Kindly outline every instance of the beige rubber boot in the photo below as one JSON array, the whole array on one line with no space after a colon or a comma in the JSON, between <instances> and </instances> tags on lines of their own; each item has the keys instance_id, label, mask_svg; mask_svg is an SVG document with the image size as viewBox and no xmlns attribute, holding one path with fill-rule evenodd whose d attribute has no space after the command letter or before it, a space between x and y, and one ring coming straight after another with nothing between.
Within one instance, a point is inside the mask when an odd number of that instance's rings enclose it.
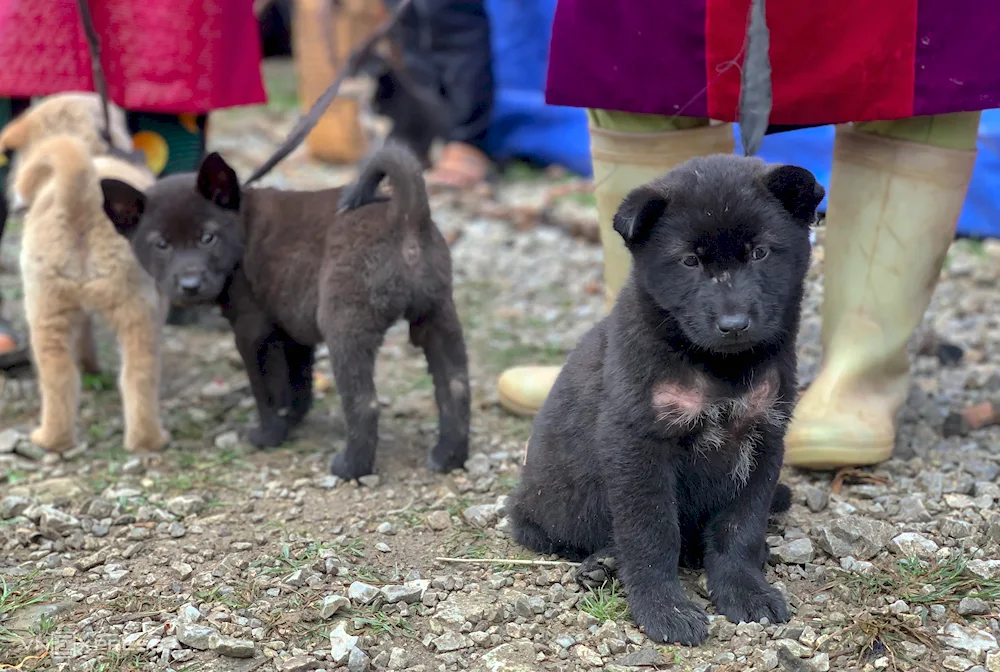
<instances>
[{"instance_id":1,"label":"beige rubber boot","mask_svg":"<svg viewBox=\"0 0 1000 672\"><path fill-rule=\"evenodd\" d=\"M906 344L922 319L931 298L963 204L977 152L948 149L860 132L846 125L837 129L826 230L822 316L823 362L818 376L798 402L786 438L785 464L807 468L825 469L876 464L891 457L894 446L897 414L907 399L910 381Z\"/></svg>"},{"instance_id":2,"label":"beige rubber boot","mask_svg":"<svg viewBox=\"0 0 1000 672\"><path fill-rule=\"evenodd\" d=\"M612 221L617 208L630 190L663 174L677 165L695 157L718 153L733 153L734 139L731 124L705 125L689 129L650 133L620 132L597 127L592 123L590 127L591 150L594 175L594 190L604 257L604 272L606 309L610 310L630 271L631 258L620 235L614 231ZM507 369L498 380L499 403L513 414L531 417L539 410L561 370L559 366L526 366Z\"/></svg>"}]
</instances>

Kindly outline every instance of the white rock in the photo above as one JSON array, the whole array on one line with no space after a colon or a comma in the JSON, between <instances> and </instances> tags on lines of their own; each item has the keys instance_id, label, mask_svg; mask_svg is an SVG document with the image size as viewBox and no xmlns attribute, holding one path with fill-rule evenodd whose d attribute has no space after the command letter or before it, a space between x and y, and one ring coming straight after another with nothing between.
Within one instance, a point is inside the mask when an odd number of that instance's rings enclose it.
<instances>
[{"instance_id":1,"label":"white rock","mask_svg":"<svg viewBox=\"0 0 1000 672\"><path fill-rule=\"evenodd\" d=\"M967 569L971 572L984 579L991 580L1000 577L1000 560L977 560L970 561L967 565Z\"/></svg>"},{"instance_id":2,"label":"white rock","mask_svg":"<svg viewBox=\"0 0 1000 672\"><path fill-rule=\"evenodd\" d=\"M191 623L178 623L176 636L179 642L191 648L202 650L209 650L220 635L216 629L206 626L199 625Z\"/></svg>"},{"instance_id":3,"label":"white rock","mask_svg":"<svg viewBox=\"0 0 1000 672\"><path fill-rule=\"evenodd\" d=\"M938 636L942 643L954 649L968 653L978 658L989 651L996 651L999 647L996 638L989 632L953 623L949 623L944 629L942 634Z\"/></svg>"},{"instance_id":4,"label":"white rock","mask_svg":"<svg viewBox=\"0 0 1000 672\"><path fill-rule=\"evenodd\" d=\"M378 596L380 591L376 588L370 585L355 581L349 587L348 592L348 596L353 603L363 605L368 605Z\"/></svg>"},{"instance_id":5,"label":"white rock","mask_svg":"<svg viewBox=\"0 0 1000 672\"><path fill-rule=\"evenodd\" d=\"M319 608L321 618L326 619L330 618L339 611L349 608L350 604L350 600L344 596L338 595L329 595L324 597Z\"/></svg>"},{"instance_id":6,"label":"white rock","mask_svg":"<svg viewBox=\"0 0 1000 672\"><path fill-rule=\"evenodd\" d=\"M892 552L905 557L932 558L939 548L935 542L917 533L909 532L905 532L893 538L889 543L889 547Z\"/></svg>"},{"instance_id":7,"label":"white rock","mask_svg":"<svg viewBox=\"0 0 1000 672\"><path fill-rule=\"evenodd\" d=\"M345 629L345 624L341 623L330 633L331 653L331 657L334 663L340 665L345 663L348 659L352 650L356 647L359 638L348 634Z\"/></svg>"}]
</instances>

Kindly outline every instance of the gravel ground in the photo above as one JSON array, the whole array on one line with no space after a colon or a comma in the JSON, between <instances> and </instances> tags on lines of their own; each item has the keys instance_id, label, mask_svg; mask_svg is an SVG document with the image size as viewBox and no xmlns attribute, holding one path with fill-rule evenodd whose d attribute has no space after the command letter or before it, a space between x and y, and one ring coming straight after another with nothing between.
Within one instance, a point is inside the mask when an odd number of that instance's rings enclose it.
<instances>
[{"instance_id":1,"label":"gravel ground","mask_svg":"<svg viewBox=\"0 0 1000 672\"><path fill-rule=\"evenodd\" d=\"M1000 389L997 279L1000 247L956 242L925 324L914 343L915 381L895 459L874 469L821 475L785 470L796 497L791 511L771 529L769 579L787 593L794 614L790 624L734 624L714 615L707 644L693 649L653 645L632 623L617 585L586 594L572 582L569 565L532 555L511 543L503 500L515 482L530 422L505 415L495 404L494 379L507 365L559 361L602 312L601 253L593 241L592 196L576 193L574 181L514 167L497 186L493 198L434 198L435 217L453 242L456 294L470 352L474 402L472 454L465 471L441 477L422 466L436 430L436 410L422 355L408 344L403 326L390 331L379 359L378 382L383 408L377 474L360 484L339 483L325 471L330 452L342 449L345 434L338 398L322 365L317 405L289 444L279 450L255 451L242 440L255 412L231 335L217 322L166 330L163 407L174 441L163 454L141 460L123 452L113 344L105 333L101 346L108 373L85 380L80 447L65 458L40 454L24 437L37 416L39 398L30 376L6 382L0 404L0 548L0 669L129 670L377 670L509 672L586 670L810 671L841 670L1000 670L998 607L1000 589L998 429L944 439L941 427L947 412L989 399ZM270 108L216 115L211 143L245 172L267 154L293 122L284 81ZM800 342L803 383L815 375L823 231L819 228ZM348 181L353 171L319 166L298 151L269 180L307 188ZM18 320L17 224L4 242L1 288ZM707 605L700 575L686 575L689 592Z\"/></svg>"}]
</instances>

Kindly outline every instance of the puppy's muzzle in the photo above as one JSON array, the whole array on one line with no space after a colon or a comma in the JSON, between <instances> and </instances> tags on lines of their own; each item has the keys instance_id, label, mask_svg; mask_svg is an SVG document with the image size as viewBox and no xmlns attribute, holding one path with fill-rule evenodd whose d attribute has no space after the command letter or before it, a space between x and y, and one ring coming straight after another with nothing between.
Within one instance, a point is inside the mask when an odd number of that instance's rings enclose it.
<instances>
[{"instance_id":1,"label":"puppy's muzzle","mask_svg":"<svg viewBox=\"0 0 1000 672\"><path fill-rule=\"evenodd\" d=\"M191 297L195 297L201 292L203 285L203 279L201 273L187 273L177 276L177 285L178 293L184 296Z\"/></svg>"},{"instance_id":2,"label":"puppy's muzzle","mask_svg":"<svg viewBox=\"0 0 1000 672\"><path fill-rule=\"evenodd\" d=\"M735 336L748 330L751 323L750 316L746 313L734 313L730 314L725 314L718 317L716 322L716 326L720 333L726 336Z\"/></svg>"}]
</instances>

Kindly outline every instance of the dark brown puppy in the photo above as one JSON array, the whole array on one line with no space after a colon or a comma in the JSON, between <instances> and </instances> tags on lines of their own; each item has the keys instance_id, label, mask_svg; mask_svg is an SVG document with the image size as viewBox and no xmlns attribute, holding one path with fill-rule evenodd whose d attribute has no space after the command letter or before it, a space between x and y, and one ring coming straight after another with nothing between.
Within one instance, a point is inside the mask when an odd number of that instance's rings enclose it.
<instances>
[{"instance_id":1,"label":"dark brown puppy","mask_svg":"<svg viewBox=\"0 0 1000 672\"><path fill-rule=\"evenodd\" d=\"M440 436L427 462L435 471L447 471L464 465L468 450L470 406L466 348L452 296L450 248L432 220L419 162L409 150L391 142L373 154L357 181L348 187L311 192L259 189L241 190L236 174L215 152L204 159L198 172L165 177L143 194L119 181L102 180L107 214L128 240L140 262L176 304L217 302L234 330L237 346L246 366L261 421L248 437L257 447L278 446L311 407L314 346L326 342L348 429L346 450L333 458L331 472L348 480L373 473L378 431L379 406L374 381L375 357L387 331L399 318L409 321L411 342L425 350L440 415ZM378 184L388 175L393 192L391 199L377 196Z\"/></svg>"},{"instance_id":2,"label":"dark brown puppy","mask_svg":"<svg viewBox=\"0 0 1000 672\"><path fill-rule=\"evenodd\" d=\"M721 155L694 159L626 195L613 221L631 253L634 268L610 315L589 331L570 355L533 425L521 481L510 504L513 537L529 549L584 561L577 576L584 584L609 573L608 556L616 558L632 615L653 640L697 644L707 637L707 615L683 594L677 567L705 568L708 588L717 610L733 621L786 621L787 605L780 592L767 584L762 568L768 557L765 535L769 514L789 508L789 490L777 482L783 458L783 438L796 391L796 335L810 250L809 227L825 192L809 171L791 166L770 167L758 159Z\"/></svg>"}]
</instances>

